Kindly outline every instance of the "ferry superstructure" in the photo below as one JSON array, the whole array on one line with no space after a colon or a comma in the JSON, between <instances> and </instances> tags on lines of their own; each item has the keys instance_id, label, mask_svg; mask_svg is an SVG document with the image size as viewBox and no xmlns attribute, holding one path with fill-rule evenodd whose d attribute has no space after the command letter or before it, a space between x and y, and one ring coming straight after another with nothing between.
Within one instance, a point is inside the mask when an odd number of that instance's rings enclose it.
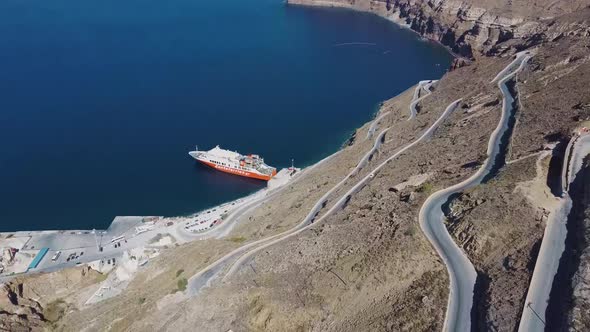
<instances>
[{"instance_id":1,"label":"ferry superstructure","mask_svg":"<svg viewBox=\"0 0 590 332\"><path fill-rule=\"evenodd\" d=\"M189 155L203 164L222 172L262 180L268 181L277 173L276 168L266 165L263 158L258 155L253 154L247 155L242 155L239 153L223 149L217 146L212 149L207 151L199 151L197 146L195 151L189 152Z\"/></svg>"}]
</instances>

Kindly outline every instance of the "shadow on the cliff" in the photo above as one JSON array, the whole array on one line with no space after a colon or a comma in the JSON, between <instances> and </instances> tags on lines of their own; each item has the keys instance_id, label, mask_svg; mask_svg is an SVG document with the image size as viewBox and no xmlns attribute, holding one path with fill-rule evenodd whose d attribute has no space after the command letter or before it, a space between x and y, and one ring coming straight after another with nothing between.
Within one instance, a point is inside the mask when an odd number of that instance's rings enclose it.
<instances>
[{"instance_id":1,"label":"shadow on the cliff","mask_svg":"<svg viewBox=\"0 0 590 332\"><path fill-rule=\"evenodd\" d=\"M563 193L561 179L562 167L565 161L565 156L564 156L568 141L564 136L559 133L552 135L546 135L545 139L551 142L554 135L559 135L558 139L557 144L553 150L549 165L548 174L546 181L547 186L549 187L552 194L557 197L561 197Z\"/></svg>"},{"instance_id":2,"label":"shadow on the cliff","mask_svg":"<svg viewBox=\"0 0 590 332\"><path fill-rule=\"evenodd\" d=\"M559 267L553 282L548 305L546 312L546 331L568 331L568 317L572 307L573 293L573 287L572 283L574 276L580 265L580 260L583 249L587 247L588 243L584 235L585 227L584 223L585 211L590 201L590 158L586 157L583 168L570 186L569 193L572 200L572 208L567 219L567 236L565 242L565 249L559 262Z\"/></svg>"},{"instance_id":3,"label":"shadow on the cliff","mask_svg":"<svg viewBox=\"0 0 590 332\"><path fill-rule=\"evenodd\" d=\"M491 166L488 174L483 178L482 183L486 183L492 179L497 176L501 169L505 166L506 162L506 156L510 145L510 141L516 121L516 116L515 116L518 111L518 95L515 88L516 85L514 80L510 80L506 85L510 94L514 96L514 100L511 106L511 110L509 116L507 127L508 127L500 139L499 151Z\"/></svg>"},{"instance_id":4,"label":"shadow on the cliff","mask_svg":"<svg viewBox=\"0 0 590 332\"><path fill-rule=\"evenodd\" d=\"M474 288L474 292L473 303L471 311L471 332L484 331L490 329L486 327L486 316L489 309L489 303L487 300L487 295L489 290L490 284L490 279L488 275L480 271L477 271L477 276Z\"/></svg>"}]
</instances>

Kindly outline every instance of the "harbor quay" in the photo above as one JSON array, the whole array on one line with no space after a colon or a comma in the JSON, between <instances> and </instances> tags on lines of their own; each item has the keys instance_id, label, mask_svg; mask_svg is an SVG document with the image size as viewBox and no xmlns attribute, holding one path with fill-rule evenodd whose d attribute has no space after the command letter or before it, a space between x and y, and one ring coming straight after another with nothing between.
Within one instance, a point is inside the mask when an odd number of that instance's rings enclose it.
<instances>
[{"instance_id":1,"label":"harbor quay","mask_svg":"<svg viewBox=\"0 0 590 332\"><path fill-rule=\"evenodd\" d=\"M0 232L0 282L6 281L20 275L53 271L84 264L88 264L100 271L107 271L116 266L118 257L135 248L145 248L158 249L175 243L180 244L192 241L225 236L231 229L240 216L250 208L258 205L271 193L281 188L299 174L300 168L285 168L278 172L268 183L267 187L248 196L213 207L188 216L167 217L159 216L117 216L106 230L57 230Z\"/></svg>"}]
</instances>

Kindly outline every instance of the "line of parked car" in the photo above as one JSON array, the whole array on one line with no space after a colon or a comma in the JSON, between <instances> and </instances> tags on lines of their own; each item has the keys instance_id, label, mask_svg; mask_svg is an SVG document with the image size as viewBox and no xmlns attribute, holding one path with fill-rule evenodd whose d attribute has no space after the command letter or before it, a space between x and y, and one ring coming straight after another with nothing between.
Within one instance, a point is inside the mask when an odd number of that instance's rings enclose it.
<instances>
[{"instance_id":1,"label":"line of parked car","mask_svg":"<svg viewBox=\"0 0 590 332\"><path fill-rule=\"evenodd\" d=\"M68 263L70 260L74 260L77 259L84 254L83 250L82 252L79 253L81 254L77 254L77 252L74 252L69 255L66 260Z\"/></svg>"}]
</instances>

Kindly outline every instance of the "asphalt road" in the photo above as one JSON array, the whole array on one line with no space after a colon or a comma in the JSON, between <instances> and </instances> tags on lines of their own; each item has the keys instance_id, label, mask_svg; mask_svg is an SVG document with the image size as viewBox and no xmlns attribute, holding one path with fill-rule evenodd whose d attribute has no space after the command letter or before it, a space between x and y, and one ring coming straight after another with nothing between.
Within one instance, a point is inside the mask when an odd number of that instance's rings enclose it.
<instances>
[{"instance_id":1,"label":"asphalt road","mask_svg":"<svg viewBox=\"0 0 590 332\"><path fill-rule=\"evenodd\" d=\"M484 163L476 173L464 181L455 185L439 191L428 197L421 209L419 215L420 224L423 231L445 263L450 278L450 289L443 331L471 331L471 311L473 303L474 288L477 276L475 269L465 254L457 245L447 230L444 224L445 217L442 208L449 198L453 195L480 184L493 167L497 156L500 151L500 142L503 135L509 128L509 119L512 112L514 99L505 84L520 71L529 58L528 54L522 53L497 76L492 82L499 80L498 84L503 96L502 116L488 143L487 153L488 157Z\"/></svg>"},{"instance_id":2,"label":"asphalt road","mask_svg":"<svg viewBox=\"0 0 590 332\"><path fill-rule=\"evenodd\" d=\"M425 81L420 81L415 89L414 93L413 98L410 104L410 115L408 119L409 121L415 118L417 114L417 110L416 107L419 102L432 93L431 88L433 84L437 82L437 80L427 80ZM426 93L420 97L420 92L423 89Z\"/></svg>"},{"instance_id":3,"label":"asphalt road","mask_svg":"<svg viewBox=\"0 0 590 332\"><path fill-rule=\"evenodd\" d=\"M353 195L360 190L375 176L377 172L390 162L404 153L416 145L429 138L438 127L457 107L460 101L460 99L450 104L432 126L427 129L420 137L395 153L380 164L374 170L359 181L351 188L320 218L314 223L319 223L335 212L343 208ZM284 236L278 237L269 242L246 253L234 263L226 275L225 279L229 278L237 272L244 263L254 256L257 252L294 236L309 228L313 225L310 222L308 225L290 232Z\"/></svg>"},{"instance_id":4,"label":"asphalt road","mask_svg":"<svg viewBox=\"0 0 590 332\"><path fill-rule=\"evenodd\" d=\"M382 119L388 115L389 115L390 112L384 112L384 113L379 116L379 117L372 121L367 132L367 136L366 139L368 139L372 138L376 130L378 125Z\"/></svg>"}]
</instances>

